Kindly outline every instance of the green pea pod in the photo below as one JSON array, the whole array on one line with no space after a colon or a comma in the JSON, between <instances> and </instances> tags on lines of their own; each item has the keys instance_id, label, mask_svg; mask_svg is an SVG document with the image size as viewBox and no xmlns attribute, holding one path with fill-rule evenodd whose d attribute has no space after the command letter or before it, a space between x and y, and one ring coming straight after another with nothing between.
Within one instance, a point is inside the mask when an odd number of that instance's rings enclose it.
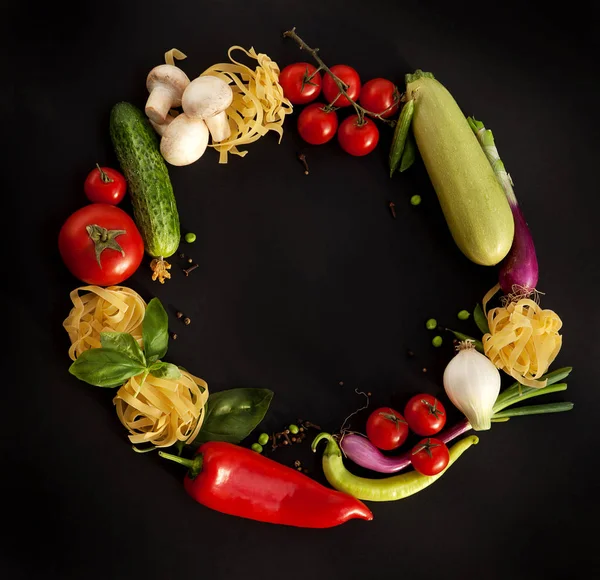
<instances>
[{"instance_id":1,"label":"green pea pod","mask_svg":"<svg viewBox=\"0 0 600 580\"><path fill-rule=\"evenodd\" d=\"M399 170L401 172L403 172L412 166L416 158L416 145L413 134L409 133L406 139L404 150L402 154L401 159Z\"/></svg>"},{"instance_id":2,"label":"green pea pod","mask_svg":"<svg viewBox=\"0 0 600 580\"><path fill-rule=\"evenodd\" d=\"M330 485L339 491L347 493L361 500L382 502L399 500L414 494L429 486L442 476L457 459L471 446L478 443L479 437L472 435L464 438L456 443L449 449L450 457L447 467L437 475L427 476L420 473L415 470L399 475L378 479L370 479L356 476L348 471L344 466L341 449L332 435L323 432L316 436L312 444L313 453L321 440L326 439L327 445L323 454L322 464L325 476Z\"/></svg>"},{"instance_id":3,"label":"green pea pod","mask_svg":"<svg viewBox=\"0 0 600 580\"><path fill-rule=\"evenodd\" d=\"M404 104L395 128L393 139L389 155L390 176L391 178L399 166L405 147L405 145L409 132L414 111L414 101L411 99Z\"/></svg>"}]
</instances>

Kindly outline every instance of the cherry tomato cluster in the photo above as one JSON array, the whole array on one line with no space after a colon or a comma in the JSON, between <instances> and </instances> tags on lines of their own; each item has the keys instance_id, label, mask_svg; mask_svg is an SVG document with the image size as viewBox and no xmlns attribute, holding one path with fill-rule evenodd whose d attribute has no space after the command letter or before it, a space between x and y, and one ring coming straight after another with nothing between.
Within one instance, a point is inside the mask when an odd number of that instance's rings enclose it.
<instances>
[{"instance_id":1,"label":"cherry tomato cluster","mask_svg":"<svg viewBox=\"0 0 600 580\"><path fill-rule=\"evenodd\" d=\"M109 286L119 284L132 275L140 265L144 254L144 244L140 233L134 221L129 214L117 206L124 198L127 187L126 179L120 172L114 169L97 165L86 177L83 188L86 197L91 202L72 213L65 221L60 229L58 243L60 255L68 270L77 278L83 282L101 286Z\"/></svg>"},{"instance_id":2,"label":"cherry tomato cluster","mask_svg":"<svg viewBox=\"0 0 600 580\"><path fill-rule=\"evenodd\" d=\"M287 99L294 105L306 105L301 111L297 120L297 129L300 136L304 141L312 145L320 145L328 142L336 136L342 149L353 156L363 156L373 151L379 142L379 130L375 121L378 118L386 119L396 114L400 104L400 95L395 83L383 78L374 78L363 84L357 71L348 65L340 64L333 66L329 69L345 86L345 96L334 79L328 72L321 73L312 63L298 62L286 66L280 73L279 82ZM338 119L338 110L353 108L357 113L346 116L340 123ZM358 110L353 104L360 106Z\"/></svg>"},{"instance_id":3,"label":"cherry tomato cluster","mask_svg":"<svg viewBox=\"0 0 600 580\"><path fill-rule=\"evenodd\" d=\"M436 475L445 469L449 461L449 450L444 442L431 436L440 432L446 422L446 413L443 404L435 397L429 394L423 393L412 396L405 406L403 415L390 407L381 407L372 411L367 420L366 427L366 434L371 443L381 450L390 451L397 449L407 440L410 431L423 438L411 449L411 463L415 470L425 475Z\"/></svg>"}]
</instances>

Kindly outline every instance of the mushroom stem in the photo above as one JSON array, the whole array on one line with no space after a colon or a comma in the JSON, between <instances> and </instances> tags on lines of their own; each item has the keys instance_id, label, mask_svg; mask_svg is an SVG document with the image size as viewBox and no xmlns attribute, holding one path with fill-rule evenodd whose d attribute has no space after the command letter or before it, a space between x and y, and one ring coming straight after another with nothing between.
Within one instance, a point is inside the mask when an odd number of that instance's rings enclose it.
<instances>
[{"instance_id":1,"label":"mushroom stem","mask_svg":"<svg viewBox=\"0 0 600 580\"><path fill-rule=\"evenodd\" d=\"M176 118L169 114L168 113L163 123L157 123L150 118L150 122L153 127L159 136L163 136L165 131L169 124Z\"/></svg>"},{"instance_id":2,"label":"mushroom stem","mask_svg":"<svg viewBox=\"0 0 600 580\"><path fill-rule=\"evenodd\" d=\"M160 124L165 123L166 118L173 102L173 90L168 86L164 86L158 85L153 89L148 98L145 108L145 112L149 119L155 123Z\"/></svg>"},{"instance_id":3,"label":"mushroom stem","mask_svg":"<svg viewBox=\"0 0 600 580\"><path fill-rule=\"evenodd\" d=\"M206 119L204 119L210 133L213 142L221 142L229 138L231 134L231 126L230 128L228 117L225 111L223 111L213 116Z\"/></svg>"}]
</instances>

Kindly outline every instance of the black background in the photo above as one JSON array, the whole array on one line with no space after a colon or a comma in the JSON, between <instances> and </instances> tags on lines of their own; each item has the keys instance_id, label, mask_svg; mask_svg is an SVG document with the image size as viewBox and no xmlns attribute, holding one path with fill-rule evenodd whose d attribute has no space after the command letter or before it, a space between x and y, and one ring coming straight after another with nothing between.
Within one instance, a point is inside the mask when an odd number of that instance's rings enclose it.
<instances>
[{"instance_id":1,"label":"black background","mask_svg":"<svg viewBox=\"0 0 600 580\"><path fill-rule=\"evenodd\" d=\"M11 327L3 412L9 423L3 435L4 531L2 559L5 578L172 578L353 579L388 577L417 579L584 578L599 570L593 541L598 517L597 451L599 284L597 251L598 179L597 62L593 60L598 13L591 3L571 2L559 8L527 8L528 3L493 5L431 2L234 0L185 2L20 3L10 11L6 53L11 56L5 140L12 157L3 175L6 204L16 204L16 222L6 213L2 222L18 227L4 256ZM466 113L482 119L492 129L537 244L543 305L558 312L564 323L564 345L553 367L573 365L568 391L550 397L576 403L570 413L514 419L480 434L480 441L434 487L401 502L372 504L373 522L353 521L331 530L307 530L262 524L209 511L184 494L182 469L151 454L134 454L111 403L113 393L92 387L68 375L68 338L61 325L70 309L69 292L80 284L63 268L55 240L62 221L86 202L81 183L96 163L115 165L107 127L110 108L120 99L144 106L146 73L174 46L189 56L179 64L192 78L214 63L227 61L227 49L235 44L269 54L282 67L305 57L281 32L293 26L328 64L345 63L356 67L364 80L381 75L402 84L405 72L430 69L451 91ZM145 264L127 283L147 299L157 295L169 310L171 327L179 334L166 357L207 380L212 391L239 386L270 387L276 394L262 427L273 431L301 416L333 432L364 400L354 389L372 392L370 405L403 405L410 395L423 390L444 397L440 376L452 353L451 336L436 350L423 322L432 315L442 323L475 333L473 322L458 323L457 310L472 307L495 282L496 269L476 266L463 257L452 241L422 164L389 180L386 163L390 132L382 126L381 147L365 158L351 158L333 142L321 147L303 147L295 133L294 115L287 118L281 145L272 133L248 147L248 155L220 166L213 150L192 166L170 169L184 232L197 232L195 245L183 248L200 266L186 279L176 258L172 279L163 285L151 281ZM271 456L286 464L300 457L321 482L320 463L306 445ZM307 154L311 174L305 177L295 155L300 149ZM173 315L179 309L192 318L186 328ZM423 204L413 208L407 200L418 192ZM351 426L362 429L365 413L357 414ZM397 220L387 209L395 201Z\"/></svg>"}]
</instances>

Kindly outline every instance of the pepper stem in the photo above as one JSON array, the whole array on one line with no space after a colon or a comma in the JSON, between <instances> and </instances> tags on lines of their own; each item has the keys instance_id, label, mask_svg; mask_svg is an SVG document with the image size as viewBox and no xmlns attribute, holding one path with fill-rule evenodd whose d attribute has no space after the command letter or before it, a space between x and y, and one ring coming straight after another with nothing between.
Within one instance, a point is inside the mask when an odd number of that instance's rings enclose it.
<instances>
[{"instance_id":1,"label":"pepper stem","mask_svg":"<svg viewBox=\"0 0 600 580\"><path fill-rule=\"evenodd\" d=\"M324 456L338 455L341 456L341 451L333 435L325 432L321 432L316 436L311 445L311 450L315 453L319 442L323 440L323 439L327 440L327 446L324 452Z\"/></svg>"},{"instance_id":2,"label":"pepper stem","mask_svg":"<svg viewBox=\"0 0 600 580\"><path fill-rule=\"evenodd\" d=\"M188 459L159 450L158 452L159 456L170 460L180 464L188 468L188 474L191 479L194 479L202 470L203 463L203 459L202 454L195 455L193 459Z\"/></svg>"}]
</instances>

